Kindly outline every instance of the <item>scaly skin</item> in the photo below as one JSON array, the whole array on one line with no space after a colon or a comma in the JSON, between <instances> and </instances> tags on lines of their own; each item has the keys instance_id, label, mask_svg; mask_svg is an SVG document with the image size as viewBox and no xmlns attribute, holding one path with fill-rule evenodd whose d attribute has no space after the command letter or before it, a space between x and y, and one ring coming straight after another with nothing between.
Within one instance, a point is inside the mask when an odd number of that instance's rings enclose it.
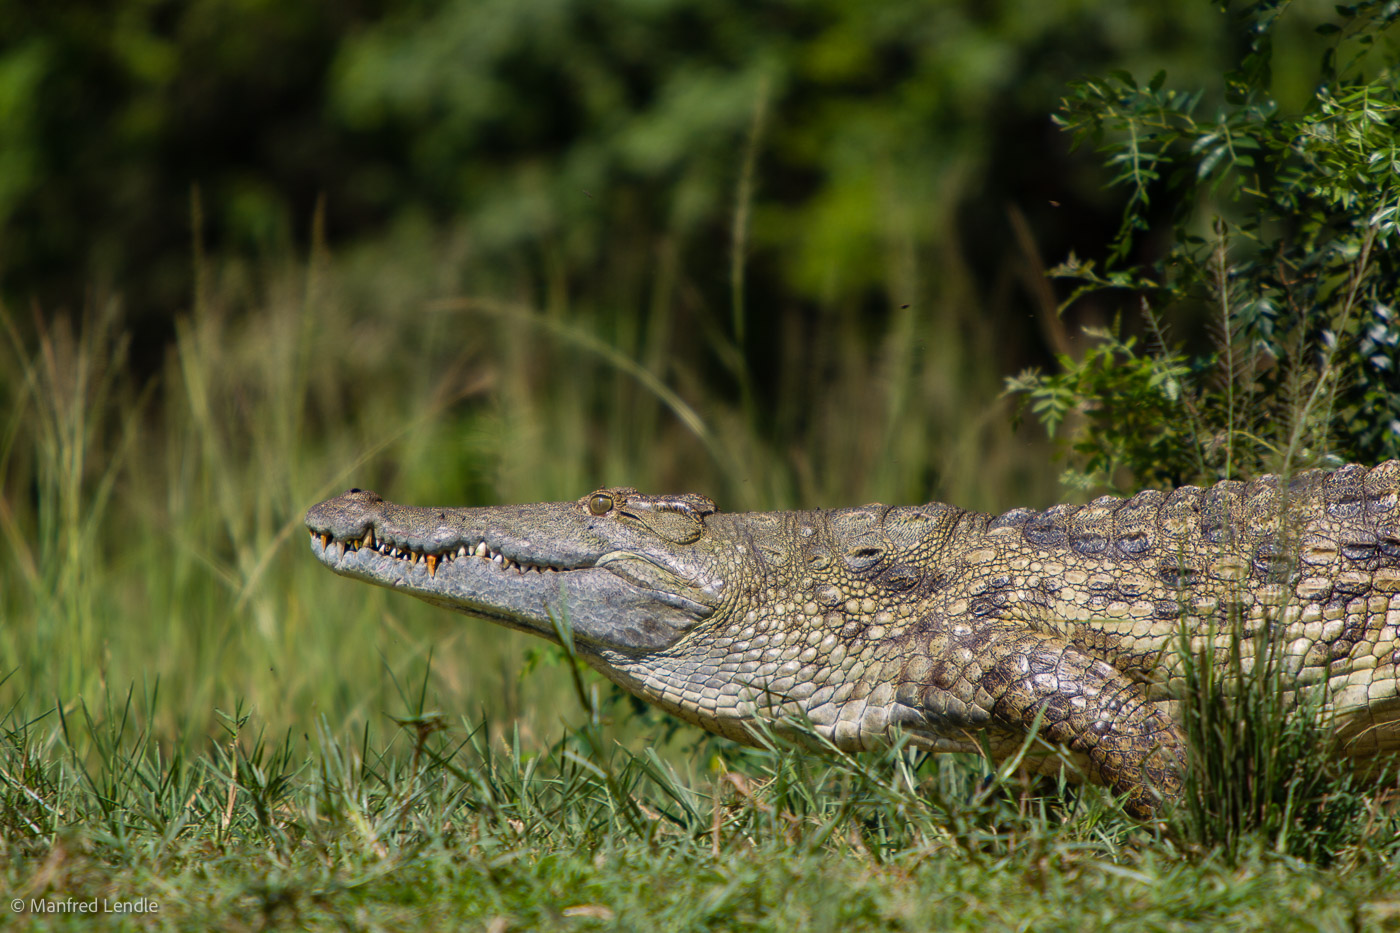
<instances>
[{"instance_id":1,"label":"scaly skin","mask_svg":"<svg viewBox=\"0 0 1400 933\"><path fill-rule=\"evenodd\" d=\"M401 590L431 602L557 641L558 625L569 625L579 656L625 689L705 729L750 743L760 730L804 720L842 749L857 751L887 744L897 730L933 751L977 751L985 745L998 761L1017 753L1042 708L1040 735L1067 752L1089 779L1125 793L1128 811L1146 817L1180 789L1186 751L1175 711L1183 687L1178 648L1183 626L1193 650L1222 652L1234 618L1249 632L1267 621L1279 625L1292 686L1322 685L1342 752L1361 761L1400 748L1400 506L1400 460L1375 466L1197 487L991 516L941 504L727 515L701 496L647 496L630 489L604 489L573 502L472 509L410 508L357 489L312 508L307 517L314 554L338 573ZM1031 771L1054 772L1061 759L1041 745L1022 762Z\"/></svg>"}]
</instances>

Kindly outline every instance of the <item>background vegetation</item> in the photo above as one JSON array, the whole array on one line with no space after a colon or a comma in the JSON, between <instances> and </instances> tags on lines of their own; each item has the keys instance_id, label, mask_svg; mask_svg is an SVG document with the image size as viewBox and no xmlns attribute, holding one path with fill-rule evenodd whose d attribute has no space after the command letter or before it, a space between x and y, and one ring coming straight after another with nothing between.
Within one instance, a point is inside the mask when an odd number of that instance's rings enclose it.
<instances>
[{"instance_id":1,"label":"background vegetation","mask_svg":"<svg viewBox=\"0 0 1400 933\"><path fill-rule=\"evenodd\" d=\"M730 509L942 500L993 510L1065 497L1038 426L1013 431L1008 374L1038 412L1073 447L1072 476L1081 487L1210 479L1260 468L1394 455L1394 328L1394 243L1395 55L1387 7L1096 3L471 2L0 4L0 676L0 844L12 897L156 897L163 913L107 923L392 928L453 924L733 929L1138 924L1394 925L1393 820L1383 800L1348 798L1349 821L1303 853L1333 870L1297 861L1276 833L1218 849L1124 821L1101 794L1027 796L968 762L925 762L902 751L870 763L733 749L601 691L558 651L327 575L306 555L300 517L310 503L354 484L406 501L471 504L573 497L604 482L709 493ZM1331 127L1365 164L1293 161L1301 127ZM1070 256L1083 292L1046 283L1045 268ZM1275 275L1317 256L1305 296ZM1223 126L1238 145L1198 172ZM1317 198L1319 176L1364 199Z\"/></svg>"}]
</instances>

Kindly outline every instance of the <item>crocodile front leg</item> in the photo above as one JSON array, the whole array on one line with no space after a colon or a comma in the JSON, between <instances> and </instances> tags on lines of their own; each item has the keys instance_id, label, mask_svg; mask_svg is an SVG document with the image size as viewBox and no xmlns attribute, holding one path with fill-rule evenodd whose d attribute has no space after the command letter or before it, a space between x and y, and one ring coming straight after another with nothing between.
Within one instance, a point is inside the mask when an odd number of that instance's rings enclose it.
<instances>
[{"instance_id":1,"label":"crocodile front leg","mask_svg":"<svg viewBox=\"0 0 1400 933\"><path fill-rule=\"evenodd\" d=\"M1178 727L1166 714L1147 701L1143 689L1107 663L1091 657L1056 636L1005 626L970 627L954 625L943 643L931 652L920 706L934 732L946 735L959 729L997 727L1023 739L1043 709L1039 735L1088 761L1088 779L1124 793L1126 810L1141 819L1153 815L1161 798L1178 796L1186 763L1186 744Z\"/></svg>"}]
</instances>

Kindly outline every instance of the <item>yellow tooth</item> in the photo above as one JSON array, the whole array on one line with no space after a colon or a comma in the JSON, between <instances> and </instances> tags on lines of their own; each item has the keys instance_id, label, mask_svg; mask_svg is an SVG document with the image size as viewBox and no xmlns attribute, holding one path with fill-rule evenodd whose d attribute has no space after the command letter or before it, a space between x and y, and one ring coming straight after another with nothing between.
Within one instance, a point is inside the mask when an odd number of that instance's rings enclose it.
<instances>
[{"instance_id":1,"label":"yellow tooth","mask_svg":"<svg viewBox=\"0 0 1400 933\"><path fill-rule=\"evenodd\" d=\"M331 538L329 534L323 533L319 535L323 548L323 549L328 547L330 543Z\"/></svg>"},{"instance_id":2,"label":"yellow tooth","mask_svg":"<svg viewBox=\"0 0 1400 933\"><path fill-rule=\"evenodd\" d=\"M368 528L365 533L363 539L364 546L370 547L374 547L375 539L372 528Z\"/></svg>"},{"instance_id":3,"label":"yellow tooth","mask_svg":"<svg viewBox=\"0 0 1400 933\"><path fill-rule=\"evenodd\" d=\"M437 556L429 555L425 559L431 577L435 577L435 573L438 560Z\"/></svg>"}]
</instances>

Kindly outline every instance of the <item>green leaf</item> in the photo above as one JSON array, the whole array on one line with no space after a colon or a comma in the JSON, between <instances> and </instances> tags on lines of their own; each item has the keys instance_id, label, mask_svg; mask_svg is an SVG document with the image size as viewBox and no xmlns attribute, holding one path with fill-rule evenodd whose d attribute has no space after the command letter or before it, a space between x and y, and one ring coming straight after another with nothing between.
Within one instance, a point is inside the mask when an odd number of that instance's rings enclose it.
<instances>
[{"instance_id":1,"label":"green leaf","mask_svg":"<svg viewBox=\"0 0 1400 933\"><path fill-rule=\"evenodd\" d=\"M1109 72L1109 77L1117 81L1126 87L1136 90L1137 86L1135 79L1131 73L1125 70L1120 69L1116 69Z\"/></svg>"}]
</instances>

